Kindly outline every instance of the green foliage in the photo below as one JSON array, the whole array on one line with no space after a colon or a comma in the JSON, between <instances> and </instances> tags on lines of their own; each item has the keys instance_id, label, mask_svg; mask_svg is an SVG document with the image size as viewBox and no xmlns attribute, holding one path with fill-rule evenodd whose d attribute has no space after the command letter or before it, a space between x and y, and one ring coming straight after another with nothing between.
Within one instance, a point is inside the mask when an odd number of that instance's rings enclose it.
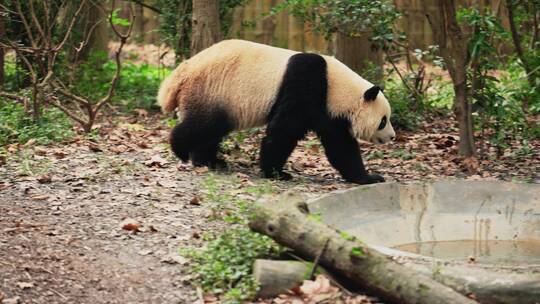
<instances>
[{"instance_id":1,"label":"green foliage","mask_svg":"<svg viewBox=\"0 0 540 304\"><path fill-rule=\"evenodd\" d=\"M458 21L466 25L472 29L472 34L469 43L468 49L471 59L471 63L468 72L474 107L478 113L476 126L485 136L489 135L489 141L498 148L499 156L505 147L508 139L524 134L527 124L522 106L522 101L511 98L507 87L492 74L494 70L500 68L497 61L493 59L496 55L495 41L507 39L508 35L496 17L487 12L483 13L473 7L458 11ZM486 129L492 130L491 134L485 134Z\"/></svg>"},{"instance_id":2,"label":"green foliage","mask_svg":"<svg viewBox=\"0 0 540 304\"><path fill-rule=\"evenodd\" d=\"M18 68L15 60L15 56L9 55L5 57L4 67L4 71L5 75L3 87L4 90L10 92L17 91L21 87L23 79L25 78L25 71Z\"/></svg>"},{"instance_id":3,"label":"green foliage","mask_svg":"<svg viewBox=\"0 0 540 304\"><path fill-rule=\"evenodd\" d=\"M196 275L197 283L201 284L204 290L211 292L218 295L224 295L226 302L232 303L250 299L254 296L257 290L257 286L251 274L251 269L255 259L272 256L277 256L281 250L279 246L271 239L265 236L251 232L247 227L241 227L239 228L228 229L223 233L205 245L205 247L199 250L186 250L182 252L183 255L190 258L193 262L190 269L190 273Z\"/></svg>"},{"instance_id":4,"label":"green foliage","mask_svg":"<svg viewBox=\"0 0 540 304\"><path fill-rule=\"evenodd\" d=\"M415 153L414 152L410 152L404 149L399 149L397 150L393 150L389 155L390 157L399 158L400 158L404 160L409 160L414 159L415 155Z\"/></svg>"},{"instance_id":5,"label":"green foliage","mask_svg":"<svg viewBox=\"0 0 540 304\"><path fill-rule=\"evenodd\" d=\"M72 129L71 120L62 112L53 108L45 108L42 115L36 123L29 114L25 112L23 106L0 98L0 145L4 145L14 143L18 143L25 144L28 140L33 139L39 144L47 144L56 141L61 141L67 138L74 136Z\"/></svg>"},{"instance_id":6,"label":"green foliage","mask_svg":"<svg viewBox=\"0 0 540 304\"><path fill-rule=\"evenodd\" d=\"M227 303L239 303L243 300L251 299L255 294L258 288L252 276L252 266L255 259L260 258L278 256L283 249L271 239L263 235L253 232L247 228L248 219L251 215L250 202L240 197L239 192L260 197L274 192L272 186L265 181L261 184L240 189L235 189L238 181L234 179L228 179L211 175L202 182L205 194L203 201L210 204L215 213L226 214L221 218L233 226L209 241L202 249L188 249L181 252L185 256L191 259L193 263L188 271L195 276L195 284L200 284L204 290L222 296Z\"/></svg>"},{"instance_id":7,"label":"green foliage","mask_svg":"<svg viewBox=\"0 0 540 304\"><path fill-rule=\"evenodd\" d=\"M156 100L156 95L162 79L171 71L161 68L144 63L140 65L126 60L122 65L121 76L111 103L114 105L120 106L120 110L129 111L136 108L153 109L157 109ZM101 98L106 95L110 85L110 81L116 71L116 65L114 61L106 59L106 54L102 52L94 52L85 63L84 62L79 70L78 78L75 82L75 91L94 100Z\"/></svg>"},{"instance_id":8,"label":"green foliage","mask_svg":"<svg viewBox=\"0 0 540 304\"><path fill-rule=\"evenodd\" d=\"M388 78L385 84L384 94L391 104L392 110L392 116L391 118L393 126L400 129L415 131L422 120L422 111L423 107L416 111L411 111L413 98L411 95L411 91L406 88L403 82L399 81L394 78Z\"/></svg>"},{"instance_id":9,"label":"green foliage","mask_svg":"<svg viewBox=\"0 0 540 304\"><path fill-rule=\"evenodd\" d=\"M111 20L113 25L125 26L129 26L130 25L130 21L128 19L122 18L118 16L119 9L115 9L111 14Z\"/></svg>"},{"instance_id":10,"label":"green foliage","mask_svg":"<svg viewBox=\"0 0 540 304\"><path fill-rule=\"evenodd\" d=\"M223 152L228 153L237 148L244 143L246 139L251 137L255 135L256 133L260 132L261 128L250 128L252 129L241 130L233 132L225 138L225 140L221 143L221 147L223 151Z\"/></svg>"},{"instance_id":11,"label":"green foliage","mask_svg":"<svg viewBox=\"0 0 540 304\"><path fill-rule=\"evenodd\" d=\"M354 36L368 32L372 33L372 40L381 45L396 38L392 30L394 23L400 15L393 5L391 1L353 0L286 0L271 11L274 15L288 8L295 16L300 17L314 25L314 30L320 32L329 38L332 33L339 31L346 33L350 36Z\"/></svg>"},{"instance_id":12,"label":"green foliage","mask_svg":"<svg viewBox=\"0 0 540 304\"><path fill-rule=\"evenodd\" d=\"M311 220L316 222L321 223L323 222L321 213L309 213L307 217L308 220Z\"/></svg>"},{"instance_id":13,"label":"green foliage","mask_svg":"<svg viewBox=\"0 0 540 304\"><path fill-rule=\"evenodd\" d=\"M348 241L355 241L356 239L356 237L352 236L346 232L344 231L340 231L339 233L342 238Z\"/></svg>"},{"instance_id":14,"label":"green foliage","mask_svg":"<svg viewBox=\"0 0 540 304\"><path fill-rule=\"evenodd\" d=\"M192 0L157 0L155 6L160 9L161 20L159 30L159 32L164 42L169 46L174 49L178 60L185 59L190 57L190 46L192 10ZM219 0L219 11L220 23L223 36L227 38L232 24L233 12L235 7L242 6L246 4L249 0Z\"/></svg>"},{"instance_id":15,"label":"green foliage","mask_svg":"<svg viewBox=\"0 0 540 304\"><path fill-rule=\"evenodd\" d=\"M367 255L362 247L353 247L351 250L350 254L353 256L360 258L363 258Z\"/></svg>"}]
</instances>

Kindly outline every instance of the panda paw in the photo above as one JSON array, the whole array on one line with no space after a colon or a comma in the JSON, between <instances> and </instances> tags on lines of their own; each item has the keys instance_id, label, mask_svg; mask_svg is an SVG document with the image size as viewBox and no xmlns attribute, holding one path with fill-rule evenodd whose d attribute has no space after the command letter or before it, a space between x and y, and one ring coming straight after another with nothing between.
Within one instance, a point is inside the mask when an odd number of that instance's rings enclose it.
<instances>
[{"instance_id":1,"label":"panda paw","mask_svg":"<svg viewBox=\"0 0 540 304\"><path fill-rule=\"evenodd\" d=\"M216 158L216 159L210 162L209 165L210 168L216 170L225 170L229 167L228 166L225 160L218 158Z\"/></svg>"},{"instance_id":2,"label":"panda paw","mask_svg":"<svg viewBox=\"0 0 540 304\"><path fill-rule=\"evenodd\" d=\"M292 175L286 172L282 171L278 172L266 173L263 174L265 178L272 178L284 181L287 181L292 179Z\"/></svg>"},{"instance_id":3,"label":"panda paw","mask_svg":"<svg viewBox=\"0 0 540 304\"><path fill-rule=\"evenodd\" d=\"M351 182L364 185L365 184L371 184L385 182L385 180L381 175L377 174L368 174L362 177L354 180L349 181Z\"/></svg>"}]
</instances>

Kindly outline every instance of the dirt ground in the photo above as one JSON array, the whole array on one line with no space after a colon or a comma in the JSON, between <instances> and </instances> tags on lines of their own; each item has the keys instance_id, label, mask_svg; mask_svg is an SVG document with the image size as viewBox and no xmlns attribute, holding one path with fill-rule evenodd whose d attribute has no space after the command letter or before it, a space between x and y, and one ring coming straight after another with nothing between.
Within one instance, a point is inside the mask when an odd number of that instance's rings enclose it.
<instances>
[{"instance_id":1,"label":"dirt ground","mask_svg":"<svg viewBox=\"0 0 540 304\"><path fill-rule=\"evenodd\" d=\"M187 262L178 252L179 248L200 245L203 232L223 230L226 224L220 221L208 221L208 206L193 203L193 198L201 193L201 184L210 173L203 169L194 169L189 165L179 164L169 151L166 143L169 129L158 116L147 118L128 117L113 124L103 124L95 137L79 137L70 142L46 146L27 145L8 147L13 153L0 168L0 303L195 303L198 298L185 273ZM465 160L458 157L456 151L457 134L451 124L434 122L425 125L416 133L404 132L399 135L396 142L385 146L365 145L363 156L369 168L395 181L426 180L448 178L499 179L540 183L540 142L529 142L533 150L525 149L518 141L499 159ZM323 150L312 135L294 153L287 165L296 178L291 182L274 182L281 189L294 189L308 198L333 190L355 186L342 181L325 160ZM256 163L260 133L248 137L240 147L232 147L229 152L230 172L221 174L239 176L250 183L261 182ZM138 231L126 230L126 223L138 227ZM528 152L523 156L516 152L524 149Z\"/></svg>"}]
</instances>

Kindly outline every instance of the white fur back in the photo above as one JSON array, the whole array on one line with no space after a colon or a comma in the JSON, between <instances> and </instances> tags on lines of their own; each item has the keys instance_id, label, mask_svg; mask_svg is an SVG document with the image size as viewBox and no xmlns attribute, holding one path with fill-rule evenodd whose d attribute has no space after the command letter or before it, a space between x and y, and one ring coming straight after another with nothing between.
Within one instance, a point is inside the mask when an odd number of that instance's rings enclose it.
<instances>
[{"instance_id":1,"label":"white fur back","mask_svg":"<svg viewBox=\"0 0 540 304\"><path fill-rule=\"evenodd\" d=\"M235 124L236 130L263 125L270 110L274 103L290 57L299 52L241 40L225 40L206 49L178 66L162 84L158 94L158 102L165 112L173 111L178 106L181 113L194 107L199 110L211 110L220 106L229 113ZM376 101L367 103L362 100L365 91L373 85L333 57L323 56L327 62L328 72L328 110L331 117L345 117L351 121L351 128L356 138L370 138L376 130L382 116L386 115L390 116L390 105L381 93Z\"/></svg>"},{"instance_id":2,"label":"white fur back","mask_svg":"<svg viewBox=\"0 0 540 304\"><path fill-rule=\"evenodd\" d=\"M235 128L240 129L263 125L274 102L289 59L296 52L288 50L251 42L239 40L225 40L206 49L178 66L176 70L163 82L158 95L158 101L164 111L172 111L178 105L181 111L192 105L206 109L211 109L216 106L223 107L235 121Z\"/></svg>"}]
</instances>

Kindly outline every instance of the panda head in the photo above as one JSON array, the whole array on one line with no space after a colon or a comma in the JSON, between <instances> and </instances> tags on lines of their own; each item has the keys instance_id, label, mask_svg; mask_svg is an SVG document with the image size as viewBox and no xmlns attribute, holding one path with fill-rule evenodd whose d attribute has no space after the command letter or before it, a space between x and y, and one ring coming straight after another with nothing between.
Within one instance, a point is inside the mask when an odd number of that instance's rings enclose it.
<instances>
[{"instance_id":1,"label":"panda head","mask_svg":"<svg viewBox=\"0 0 540 304\"><path fill-rule=\"evenodd\" d=\"M351 131L357 139L365 140L377 144L387 143L395 138L395 132L390 121L391 109L388 101L382 93L382 89L378 86L372 86L363 93L361 105L361 110L357 112L351 125Z\"/></svg>"}]
</instances>

